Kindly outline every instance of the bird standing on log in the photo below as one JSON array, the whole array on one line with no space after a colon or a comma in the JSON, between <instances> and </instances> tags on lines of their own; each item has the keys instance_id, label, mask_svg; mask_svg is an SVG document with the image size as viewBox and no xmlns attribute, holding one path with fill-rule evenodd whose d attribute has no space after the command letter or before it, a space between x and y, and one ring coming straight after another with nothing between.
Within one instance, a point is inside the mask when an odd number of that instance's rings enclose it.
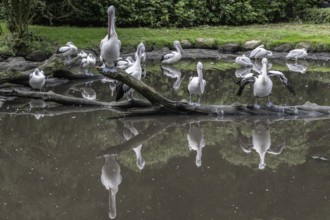
<instances>
[{"instance_id":1,"label":"bird standing on log","mask_svg":"<svg viewBox=\"0 0 330 220\"><path fill-rule=\"evenodd\" d=\"M202 70L203 68L203 64L200 62L198 62L197 67L197 72L198 76L196 77L190 77L188 86L188 90L190 94L190 104L191 102L191 95L198 95L199 97L197 103L197 105L201 105L200 104L201 95L204 93L206 82L203 78L203 74Z\"/></svg>"},{"instance_id":2,"label":"bird standing on log","mask_svg":"<svg viewBox=\"0 0 330 220\"><path fill-rule=\"evenodd\" d=\"M101 53L100 55L100 59L103 64L102 67L102 71L105 72L116 72L115 64L120 55L121 42L118 38L115 28L115 8L114 6L110 6L107 11L108 15L108 33L105 37L105 38L101 40L100 45L100 49Z\"/></svg>"},{"instance_id":3,"label":"bird standing on log","mask_svg":"<svg viewBox=\"0 0 330 220\"><path fill-rule=\"evenodd\" d=\"M43 87L45 83L45 77L44 72L40 70L37 68L36 67L35 71L30 74L29 79L29 84L33 89L37 89L41 90L42 86Z\"/></svg>"}]
</instances>

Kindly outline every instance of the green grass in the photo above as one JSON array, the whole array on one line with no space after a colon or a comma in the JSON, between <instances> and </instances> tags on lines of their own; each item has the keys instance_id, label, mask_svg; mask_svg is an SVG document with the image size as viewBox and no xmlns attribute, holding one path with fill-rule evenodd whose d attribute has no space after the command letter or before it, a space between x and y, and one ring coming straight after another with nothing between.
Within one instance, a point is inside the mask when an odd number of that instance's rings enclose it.
<instances>
[{"instance_id":1,"label":"green grass","mask_svg":"<svg viewBox=\"0 0 330 220\"><path fill-rule=\"evenodd\" d=\"M140 42L144 42L149 49L153 45L157 48L168 46L172 46L172 42L177 39L180 40L187 39L194 45L196 39L201 37L206 38L213 38L216 42L216 47L228 43L238 43L242 45L249 40L260 40L269 48L285 43L289 43L295 46L298 42L307 42L312 44L312 47L322 44L328 50L330 50L330 24L309 24L287 23L279 24L254 25L246 26L234 26L206 27L186 28L180 29L174 28L162 29L140 28L117 28L118 35L123 47L136 47ZM80 48L89 48L98 46L100 41L106 34L107 27L95 28L83 28L64 26L66 27L50 27L33 25L29 27L33 33L44 38L58 46L64 44L68 41L72 41ZM5 33L9 33L7 31L2 22L2 26Z\"/></svg>"}]
</instances>

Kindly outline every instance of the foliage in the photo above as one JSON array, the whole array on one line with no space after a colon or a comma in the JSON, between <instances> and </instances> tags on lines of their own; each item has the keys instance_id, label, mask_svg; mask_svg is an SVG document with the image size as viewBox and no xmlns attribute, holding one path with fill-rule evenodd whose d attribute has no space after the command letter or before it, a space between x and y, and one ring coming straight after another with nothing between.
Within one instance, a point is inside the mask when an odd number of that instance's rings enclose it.
<instances>
[{"instance_id":1,"label":"foliage","mask_svg":"<svg viewBox=\"0 0 330 220\"><path fill-rule=\"evenodd\" d=\"M313 8L314 9L309 9L299 14L299 18L304 22L319 24L330 23L330 8L325 8L321 9Z\"/></svg>"},{"instance_id":2,"label":"foliage","mask_svg":"<svg viewBox=\"0 0 330 220\"><path fill-rule=\"evenodd\" d=\"M320 0L302 0L298 2L294 0L275 0L271 1L259 0L208 0L204 1L192 0L148 0L144 1L136 0L127 0L123 2L119 0L108 1L95 0L91 1L75 0L77 1L60 0L55 3L51 0L34 0L42 3L36 12L37 16L35 22L39 24L74 25L90 25L97 26L104 25L106 18L106 10L109 5L114 5L117 9L117 25L123 27L189 27L203 25L243 25L257 23L265 23L287 21L291 18L295 18L300 11L316 6Z\"/></svg>"}]
</instances>

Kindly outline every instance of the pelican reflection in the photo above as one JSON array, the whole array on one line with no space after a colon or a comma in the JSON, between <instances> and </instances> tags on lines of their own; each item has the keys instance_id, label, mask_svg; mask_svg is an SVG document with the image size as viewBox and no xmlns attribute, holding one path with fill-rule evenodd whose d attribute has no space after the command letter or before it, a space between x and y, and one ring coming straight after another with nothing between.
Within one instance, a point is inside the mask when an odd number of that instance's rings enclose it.
<instances>
[{"instance_id":1,"label":"pelican reflection","mask_svg":"<svg viewBox=\"0 0 330 220\"><path fill-rule=\"evenodd\" d=\"M258 168L263 170L266 166L265 159L266 153L277 155L281 154L282 151L285 146L284 142L281 143L276 146L272 146L271 144L271 140L270 129L269 121L265 120L257 120L253 123L255 123L254 127L251 132L251 137L249 138L243 135L240 129L241 128L237 128L238 137L238 141L240 146L245 153L251 153L253 149L254 151L258 153L260 160L259 158L259 163Z\"/></svg>"},{"instance_id":2,"label":"pelican reflection","mask_svg":"<svg viewBox=\"0 0 330 220\"><path fill-rule=\"evenodd\" d=\"M308 67L302 64L294 63L286 63L286 65L290 71L295 72L301 73L304 74L307 70Z\"/></svg>"},{"instance_id":3,"label":"pelican reflection","mask_svg":"<svg viewBox=\"0 0 330 220\"><path fill-rule=\"evenodd\" d=\"M172 86L174 90L174 91L178 91L183 80L185 76L181 77L182 75L180 70L172 66L161 66L161 69L164 75L171 78L176 79Z\"/></svg>"},{"instance_id":4,"label":"pelican reflection","mask_svg":"<svg viewBox=\"0 0 330 220\"><path fill-rule=\"evenodd\" d=\"M202 150L205 146L204 134L202 132L199 126L199 123L194 123L196 124L189 124L189 130L187 136L189 147L190 150L193 150L197 152L195 162L197 167L200 167L202 164Z\"/></svg>"},{"instance_id":5,"label":"pelican reflection","mask_svg":"<svg viewBox=\"0 0 330 220\"><path fill-rule=\"evenodd\" d=\"M120 166L117 161L117 156L118 155L114 154L103 155L104 159L104 163L102 167L101 174L101 181L104 186L109 193L109 218L112 219L116 218L117 213L116 206L116 193L118 192L118 188L121 183L122 179Z\"/></svg>"}]
</instances>

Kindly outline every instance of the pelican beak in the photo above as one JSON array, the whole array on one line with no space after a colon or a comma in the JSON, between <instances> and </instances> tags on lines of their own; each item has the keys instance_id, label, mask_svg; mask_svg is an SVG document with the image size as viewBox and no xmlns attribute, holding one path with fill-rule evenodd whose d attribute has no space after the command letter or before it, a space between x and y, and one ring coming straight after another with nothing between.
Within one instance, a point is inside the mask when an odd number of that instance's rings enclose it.
<instances>
[{"instance_id":1,"label":"pelican beak","mask_svg":"<svg viewBox=\"0 0 330 220\"><path fill-rule=\"evenodd\" d=\"M111 15L108 15L108 41L110 39L111 33L111 26L112 22L111 19Z\"/></svg>"}]
</instances>

